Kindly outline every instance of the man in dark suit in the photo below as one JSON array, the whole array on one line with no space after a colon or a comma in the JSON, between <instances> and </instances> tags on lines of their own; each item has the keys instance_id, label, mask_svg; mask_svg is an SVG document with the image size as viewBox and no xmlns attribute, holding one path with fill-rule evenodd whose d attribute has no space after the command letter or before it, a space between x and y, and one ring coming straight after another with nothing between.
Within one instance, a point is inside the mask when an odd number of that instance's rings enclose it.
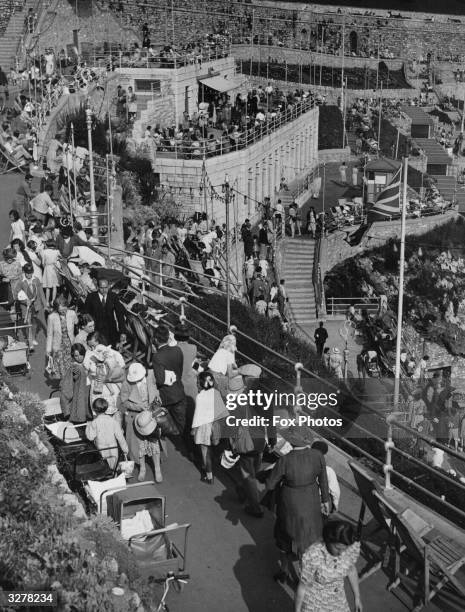
<instances>
[{"instance_id":1,"label":"man in dark suit","mask_svg":"<svg viewBox=\"0 0 465 612\"><path fill-rule=\"evenodd\" d=\"M157 351L154 355L152 364L157 386L158 387L162 404L168 411L175 422L180 434L187 443L190 434L186 430L186 398L182 382L183 366L184 357L181 349L177 346L169 346L169 330L166 326L161 325L154 331L154 339L157 347Z\"/></svg>"},{"instance_id":2,"label":"man in dark suit","mask_svg":"<svg viewBox=\"0 0 465 612\"><path fill-rule=\"evenodd\" d=\"M85 301L84 310L94 318L95 324L95 329L101 333L114 347L121 341L121 335L125 334L125 325L124 308L116 294L109 290L109 280L102 278L98 282L98 290L94 292L89 293Z\"/></svg>"}]
</instances>

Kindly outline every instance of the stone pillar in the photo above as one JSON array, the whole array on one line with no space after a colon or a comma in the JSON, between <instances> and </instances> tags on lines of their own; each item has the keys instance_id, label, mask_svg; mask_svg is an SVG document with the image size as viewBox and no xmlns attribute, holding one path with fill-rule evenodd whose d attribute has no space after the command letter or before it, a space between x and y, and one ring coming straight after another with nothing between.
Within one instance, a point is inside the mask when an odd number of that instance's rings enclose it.
<instances>
[{"instance_id":1,"label":"stone pillar","mask_svg":"<svg viewBox=\"0 0 465 612\"><path fill-rule=\"evenodd\" d=\"M259 202L263 201L262 200L262 186L261 181L260 164L258 161L255 166L256 180L256 200Z\"/></svg>"},{"instance_id":2,"label":"stone pillar","mask_svg":"<svg viewBox=\"0 0 465 612\"><path fill-rule=\"evenodd\" d=\"M279 183L280 179L279 175L280 155L280 153L279 148L276 148L274 154L274 165L273 169L274 183L275 190L279 189Z\"/></svg>"},{"instance_id":3,"label":"stone pillar","mask_svg":"<svg viewBox=\"0 0 465 612\"><path fill-rule=\"evenodd\" d=\"M300 163L302 171L303 169L304 171L306 167L305 152L305 130L301 135L300 150L301 152L300 157L301 163Z\"/></svg>"},{"instance_id":4,"label":"stone pillar","mask_svg":"<svg viewBox=\"0 0 465 612\"><path fill-rule=\"evenodd\" d=\"M273 198L274 192L273 177L274 179L273 164L273 156L271 152L267 157L267 175L268 179L267 184L267 196L271 199Z\"/></svg>"},{"instance_id":5,"label":"stone pillar","mask_svg":"<svg viewBox=\"0 0 465 612\"><path fill-rule=\"evenodd\" d=\"M248 219L250 218L252 211L255 207L252 198L254 197L253 192L253 170L249 166L247 174L247 206L246 210Z\"/></svg>"},{"instance_id":6,"label":"stone pillar","mask_svg":"<svg viewBox=\"0 0 465 612\"><path fill-rule=\"evenodd\" d=\"M276 183L278 190L279 188L282 173L282 169L284 162L284 147L281 145L277 150L276 176Z\"/></svg>"},{"instance_id":7,"label":"stone pillar","mask_svg":"<svg viewBox=\"0 0 465 612\"><path fill-rule=\"evenodd\" d=\"M110 237L110 243L111 247L124 250L123 225L123 215L122 192L122 188L119 184L114 184L111 190L112 197L110 201L110 220L112 227Z\"/></svg>"},{"instance_id":8,"label":"stone pillar","mask_svg":"<svg viewBox=\"0 0 465 612\"><path fill-rule=\"evenodd\" d=\"M267 165L267 159L265 155L260 162L261 174L262 196L262 202L267 195L268 195L267 190L267 174L268 170Z\"/></svg>"}]
</instances>

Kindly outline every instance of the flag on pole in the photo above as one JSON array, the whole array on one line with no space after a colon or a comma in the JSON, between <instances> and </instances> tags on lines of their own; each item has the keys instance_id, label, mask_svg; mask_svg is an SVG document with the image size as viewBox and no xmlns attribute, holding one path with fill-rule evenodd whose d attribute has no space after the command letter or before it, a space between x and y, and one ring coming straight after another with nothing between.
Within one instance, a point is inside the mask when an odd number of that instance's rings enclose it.
<instances>
[{"instance_id":1,"label":"flag on pole","mask_svg":"<svg viewBox=\"0 0 465 612\"><path fill-rule=\"evenodd\" d=\"M368 212L368 222L371 223L375 221L384 221L400 216L401 180L401 167L397 171L388 186L379 193L373 206Z\"/></svg>"}]
</instances>

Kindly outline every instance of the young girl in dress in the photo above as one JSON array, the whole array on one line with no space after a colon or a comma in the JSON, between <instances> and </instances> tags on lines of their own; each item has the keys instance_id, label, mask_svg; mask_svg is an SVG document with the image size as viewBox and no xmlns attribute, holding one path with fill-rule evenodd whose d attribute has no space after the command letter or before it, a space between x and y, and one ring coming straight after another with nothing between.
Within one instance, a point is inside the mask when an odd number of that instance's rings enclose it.
<instances>
[{"instance_id":1,"label":"young girl in dress","mask_svg":"<svg viewBox=\"0 0 465 612\"><path fill-rule=\"evenodd\" d=\"M52 304L56 297L58 288L60 284L57 268L59 261L60 254L57 248L55 240L47 240L45 248L42 253L42 260L44 268L43 273L43 279L42 283L46 298L48 304Z\"/></svg>"}]
</instances>

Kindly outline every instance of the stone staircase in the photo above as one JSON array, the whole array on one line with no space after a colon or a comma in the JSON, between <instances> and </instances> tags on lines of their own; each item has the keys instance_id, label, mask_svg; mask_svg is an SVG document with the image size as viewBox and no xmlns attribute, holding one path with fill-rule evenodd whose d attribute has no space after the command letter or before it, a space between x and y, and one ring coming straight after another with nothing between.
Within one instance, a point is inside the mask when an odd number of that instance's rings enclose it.
<instances>
[{"instance_id":1,"label":"stone staircase","mask_svg":"<svg viewBox=\"0 0 465 612\"><path fill-rule=\"evenodd\" d=\"M15 67L17 50L20 39L24 32L24 25L25 17L30 7L34 8L36 4L36 0L26 0L23 11L16 11L12 13L4 34L0 38L0 65L7 75L11 67Z\"/></svg>"},{"instance_id":2,"label":"stone staircase","mask_svg":"<svg viewBox=\"0 0 465 612\"><path fill-rule=\"evenodd\" d=\"M282 248L282 253L281 278L285 279L285 284L289 301L289 307L293 321L296 325L301 326L314 322L316 319L316 307L314 289L312 281L315 241L306 237L299 237L297 238L285 238Z\"/></svg>"},{"instance_id":3,"label":"stone staircase","mask_svg":"<svg viewBox=\"0 0 465 612\"><path fill-rule=\"evenodd\" d=\"M155 127L156 122L162 125L167 125L164 120L162 98L161 94L153 97L149 96L143 96L139 95L137 98L137 116L133 126L132 134L134 139L142 139L144 135L145 130L148 125ZM156 117L156 121L152 120Z\"/></svg>"}]
</instances>

